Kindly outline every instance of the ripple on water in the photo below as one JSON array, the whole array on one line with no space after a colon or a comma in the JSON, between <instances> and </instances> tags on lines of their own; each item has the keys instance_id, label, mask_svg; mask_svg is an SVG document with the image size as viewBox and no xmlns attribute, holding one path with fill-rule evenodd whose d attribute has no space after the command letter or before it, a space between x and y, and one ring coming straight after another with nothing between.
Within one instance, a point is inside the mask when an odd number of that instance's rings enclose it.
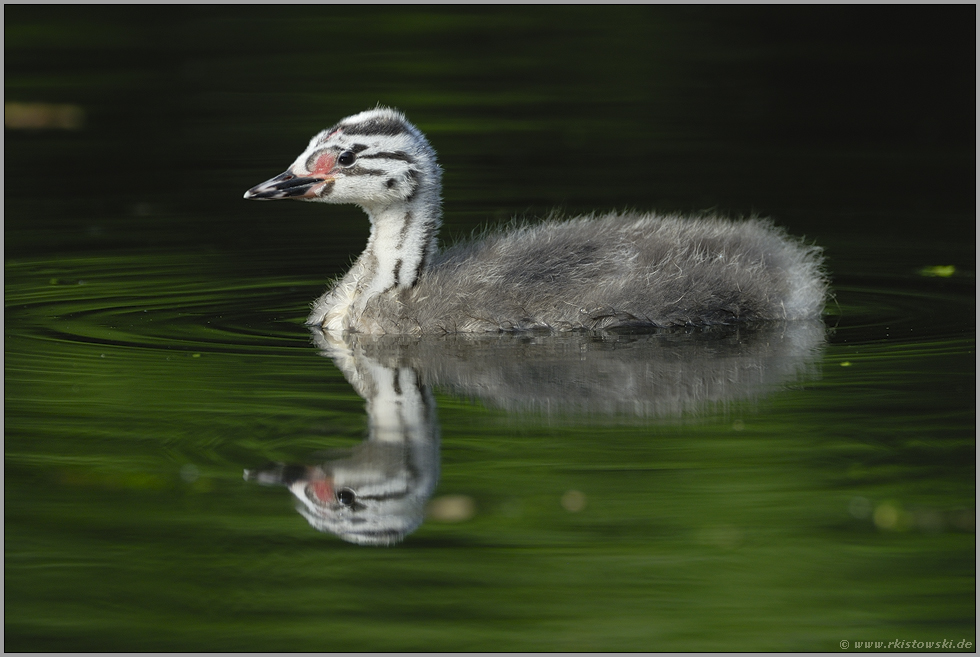
<instances>
[{"instance_id":1,"label":"ripple on water","mask_svg":"<svg viewBox=\"0 0 980 657\"><path fill-rule=\"evenodd\" d=\"M849 282L834 286L834 297L828 305L828 324L835 328L832 343L858 344L887 342L897 345L916 343L958 342L964 339L973 339L975 331L975 285L972 277L964 277L954 280L906 276L880 277Z\"/></svg>"},{"instance_id":2,"label":"ripple on water","mask_svg":"<svg viewBox=\"0 0 980 657\"><path fill-rule=\"evenodd\" d=\"M5 306L8 335L13 332L24 337L70 343L208 352L272 352L284 349L309 348L305 333L299 329L309 301L323 284L279 278L229 279L211 259L200 256L117 256L16 262L6 264Z\"/></svg>"}]
</instances>

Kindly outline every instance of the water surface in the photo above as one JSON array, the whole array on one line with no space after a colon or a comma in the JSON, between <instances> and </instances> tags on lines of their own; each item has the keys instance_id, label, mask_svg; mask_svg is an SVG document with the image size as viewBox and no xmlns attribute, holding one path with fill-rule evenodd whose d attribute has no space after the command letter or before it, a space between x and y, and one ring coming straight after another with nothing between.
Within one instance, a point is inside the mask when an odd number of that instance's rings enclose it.
<instances>
[{"instance_id":1,"label":"water surface","mask_svg":"<svg viewBox=\"0 0 980 657\"><path fill-rule=\"evenodd\" d=\"M5 13L5 101L26 104L36 127L8 124L5 134L5 649L22 651L245 650L839 650L842 641L970 641L975 648L975 379L974 38L970 8L881 10L873 22L845 9L607 8L433 10L292 7L265 9L7 7ZM301 325L309 304L364 245L368 225L357 208L243 202L242 192L284 169L317 130L379 102L400 107L429 136L445 167L445 241L508 218L621 209L762 214L825 248L835 294L819 326L621 336L495 337L422 342L325 344ZM314 528L285 489L243 479L270 463L323 467L377 436L385 403L358 385L367 372L379 381L415 381L435 484L420 497L421 522L391 547L360 546Z\"/></svg>"}]
</instances>

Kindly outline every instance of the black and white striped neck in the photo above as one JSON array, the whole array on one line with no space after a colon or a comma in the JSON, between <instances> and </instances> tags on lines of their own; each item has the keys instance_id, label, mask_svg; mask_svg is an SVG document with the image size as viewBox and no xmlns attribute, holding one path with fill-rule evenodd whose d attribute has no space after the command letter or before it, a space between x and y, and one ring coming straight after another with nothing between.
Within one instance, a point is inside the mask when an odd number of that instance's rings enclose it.
<instances>
[{"instance_id":1,"label":"black and white striped neck","mask_svg":"<svg viewBox=\"0 0 980 657\"><path fill-rule=\"evenodd\" d=\"M406 289L414 286L438 249L436 236L442 219L437 208L434 212L432 204L423 202L391 204L375 211L365 207L371 223L371 230L366 249L357 261L363 268L358 280L363 294L371 296L397 289Z\"/></svg>"}]
</instances>

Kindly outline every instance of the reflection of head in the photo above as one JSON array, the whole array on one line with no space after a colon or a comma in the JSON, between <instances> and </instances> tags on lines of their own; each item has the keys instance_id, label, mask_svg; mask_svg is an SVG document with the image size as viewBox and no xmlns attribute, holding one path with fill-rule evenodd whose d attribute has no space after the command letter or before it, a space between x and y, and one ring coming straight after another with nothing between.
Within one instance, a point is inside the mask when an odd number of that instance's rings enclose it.
<instances>
[{"instance_id":1,"label":"reflection of head","mask_svg":"<svg viewBox=\"0 0 980 657\"><path fill-rule=\"evenodd\" d=\"M311 482L296 482L289 489L302 503L296 507L315 529L335 534L345 540L358 544L387 545L399 542L422 523L425 503L432 489L412 466L412 459L402 444L365 442L353 449L351 458L335 461L310 470L316 474Z\"/></svg>"},{"instance_id":2,"label":"reflection of head","mask_svg":"<svg viewBox=\"0 0 980 657\"><path fill-rule=\"evenodd\" d=\"M297 509L316 530L334 534L346 541L364 545L392 545L402 540L422 523L426 501L435 488L438 466L438 455L412 453L412 444L367 441L350 450L350 456L311 467L276 464L257 470L246 471L245 478L262 484L286 486L299 501Z\"/></svg>"},{"instance_id":3,"label":"reflection of head","mask_svg":"<svg viewBox=\"0 0 980 657\"><path fill-rule=\"evenodd\" d=\"M245 478L265 484L286 486L299 501L297 509L315 529L334 534L346 541L366 545L390 545L401 541L423 522L425 503L435 490L439 472L439 429L434 400L430 390L422 385L415 370L403 367L386 367L366 359L359 360L340 351L338 360L346 376L365 399L368 418L368 439L340 456L310 467L278 465L245 472Z\"/></svg>"}]
</instances>

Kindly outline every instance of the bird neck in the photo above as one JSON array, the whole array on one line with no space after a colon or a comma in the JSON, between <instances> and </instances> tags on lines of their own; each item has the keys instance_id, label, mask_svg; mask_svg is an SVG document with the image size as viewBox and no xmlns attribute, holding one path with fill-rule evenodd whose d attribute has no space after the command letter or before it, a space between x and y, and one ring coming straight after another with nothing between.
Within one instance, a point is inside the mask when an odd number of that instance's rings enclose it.
<instances>
[{"instance_id":1,"label":"bird neck","mask_svg":"<svg viewBox=\"0 0 980 657\"><path fill-rule=\"evenodd\" d=\"M371 231L366 248L346 277L356 286L356 296L363 306L371 297L397 289L409 289L416 284L423 270L435 254L438 248L436 235L441 222L438 198L417 196L410 201L402 201L379 207L364 207L371 221Z\"/></svg>"}]
</instances>

